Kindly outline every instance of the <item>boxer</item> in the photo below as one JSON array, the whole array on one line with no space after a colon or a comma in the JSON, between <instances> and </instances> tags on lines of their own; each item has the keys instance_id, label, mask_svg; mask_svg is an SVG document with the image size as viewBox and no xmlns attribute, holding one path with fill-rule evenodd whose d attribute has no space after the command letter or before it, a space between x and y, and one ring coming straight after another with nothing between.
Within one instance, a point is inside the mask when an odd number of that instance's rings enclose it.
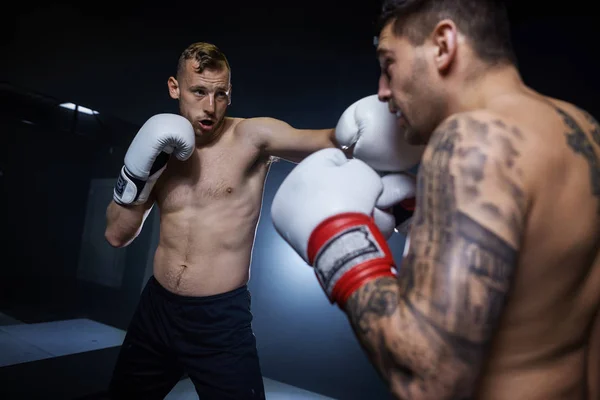
<instances>
[{"instance_id":1,"label":"boxer","mask_svg":"<svg viewBox=\"0 0 600 400\"><path fill-rule=\"evenodd\" d=\"M107 208L106 240L115 247L125 247L136 238L154 204L160 208L160 237L154 258L154 272L144 289L122 345L110 387L111 397L121 399L163 399L185 373L191 378L201 399L260 399L265 397L255 339L251 326L252 318L248 287L252 247L259 217L265 180L273 156L296 162L315 151L336 146L335 129L299 130L282 121L270 118L232 118L225 115L231 100L231 70L226 57L215 45L195 42L181 54L176 75L167 79L170 96L179 101L180 115L168 114L155 115L142 126L129 147L114 190L114 198ZM367 131L377 116L370 112L367 117L356 116L357 132ZM390 180L387 190L393 198L395 181ZM367 110L373 99L362 101L360 109ZM389 114L379 102L377 112ZM385 214L384 220L392 226L389 215Z\"/></svg>"},{"instance_id":2,"label":"boxer","mask_svg":"<svg viewBox=\"0 0 600 400\"><path fill-rule=\"evenodd\" d=\"M507 14L500 2L463 0L443 1L415 0L389 0L384 3L377 52L381 66L378 97L388 105L408 143L426 145L416 183L416 207L403 260L397 263L373 215L385 187L381 177L366 160L348 160L338 149L323 149L298 164L280 186L272 205L272 220L278 232L313 269L329 300L345 311L358 339L396 399L599 399L600 345L600 126L588 112L570 103L543 95L526 86L521 79L510 43Z\"/></svg>"}]
</instances>

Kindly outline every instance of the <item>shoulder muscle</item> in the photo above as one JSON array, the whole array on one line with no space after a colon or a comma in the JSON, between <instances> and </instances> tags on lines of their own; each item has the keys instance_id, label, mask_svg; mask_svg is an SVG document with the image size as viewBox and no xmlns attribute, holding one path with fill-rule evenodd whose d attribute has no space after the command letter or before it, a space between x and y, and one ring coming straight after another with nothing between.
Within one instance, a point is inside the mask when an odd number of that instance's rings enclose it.
<instances>
[{"instance_id":1,"label":"shoulder muscle","mask_svg":"<svg viewBox=\"0 0 600 400\"><path fill-rule=\"evenodd\" d=\"M518 245L529 203L530 193L525 183L521 150L521 144L524 139L522 131L514 123L486 110L453 115L435 131L423 159L423 172L428 181L435 185L437 180L444 179L441 185L447 185L444 191L449 208L461 213L478 222L512 245ZM435 177L436 171L443 176Z\"/></svg>"}]
</instances>

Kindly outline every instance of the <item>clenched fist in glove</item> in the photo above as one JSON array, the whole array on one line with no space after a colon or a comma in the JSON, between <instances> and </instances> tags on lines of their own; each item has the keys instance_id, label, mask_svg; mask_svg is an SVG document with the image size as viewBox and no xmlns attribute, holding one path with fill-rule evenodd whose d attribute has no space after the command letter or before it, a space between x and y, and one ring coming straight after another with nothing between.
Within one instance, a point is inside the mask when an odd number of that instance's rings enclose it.
<instances>
[{"instance_id":1,"label":"clenched fist in glove","mask_svg":"<svg viewBox=\"0 0 600 400\"><path fill-rule=\"evenodd\" d=\"M285 179L276 193L271 208L272 220L277 231L309 265L313 266L320 283L331 302L343 307L352 293L370 280L384 276L393 276L394 261L386 240L375 223L373 215L376 204L384 189L381 176L361 160L349 160L340 149L325 149L312 154L296 166Z\"/></svg>"},{"instance_id":2,"label":"clenched fist in glove","mask_svg":"<svg viewBox=\"0 0 600 400\"><path fill-rule=\"evenodd\" d=\"M338 121L335 131L336 141L344 148L349 148L353 146L352 157L362 160L376 170L390 172L404 172L416 166L420 161L426 146L412 146L405 141L403 130L399 128L396 115L390 112L387 104L378 100L377 95L371 95L357 101L349 106L343 113Z\"/></svg>"},{"instance_id":3,"label":"clenched fist in glove","mask_svg":"<svg viewBox=\"0 0 600 400\"><path fill-rule=\"evenodd\" d=\"M114 189L114 201L119 204L142 204L147 201L152 189L159 177L165 169L169 158L173 152L178 159L183 161L187 160L193 152L195 145L195 135L193 127L187 119L175 114L159 114L150 118L140 129L130 145L126 154L124 164Z\"/></svg>"},{"instance_id":4,"label":"clenched fist in glove","mask_svg":"<svg viewBox=\"0 0 600 400\"><path fill-rule=\"evenodd\" d=\"M416 185L415 178L411 175L403 173L393 173L382 176L383 191L377 200L374 215L375 222L386 239L390 238L395 230L407 236L414 212L415 206Z\"/></svg>"}]
</instances>

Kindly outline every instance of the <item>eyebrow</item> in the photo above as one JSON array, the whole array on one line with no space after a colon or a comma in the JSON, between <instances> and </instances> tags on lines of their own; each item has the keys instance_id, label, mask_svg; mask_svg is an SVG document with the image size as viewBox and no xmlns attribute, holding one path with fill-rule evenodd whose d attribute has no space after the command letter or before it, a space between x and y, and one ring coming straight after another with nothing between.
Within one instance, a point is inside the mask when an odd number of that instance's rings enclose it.
<instances>
[{"instance_id":1,"label":"eyebrow","mask_svg":"<svg viewBox=\"0 0 600 400\"><path fill-rule=\"evenodd\" d=\"M189 90L207 90L207 88L205 86L201 85L194 85L189 88ZM213 88L216 90L223 91L227 92L229 90L224 86L220 85Z\"/></svg>"},{"instance_id":2,"label":"eyebrow","mask_svg":"<svg viewBox=\"0 0 600 400\"><path fill-rule=\"evenodd\" d=\"M376 50L376 54L378 58L379 57L387 55L391 53L391 51L385 48L378 47Z\"/></svg>"}]
</instances>

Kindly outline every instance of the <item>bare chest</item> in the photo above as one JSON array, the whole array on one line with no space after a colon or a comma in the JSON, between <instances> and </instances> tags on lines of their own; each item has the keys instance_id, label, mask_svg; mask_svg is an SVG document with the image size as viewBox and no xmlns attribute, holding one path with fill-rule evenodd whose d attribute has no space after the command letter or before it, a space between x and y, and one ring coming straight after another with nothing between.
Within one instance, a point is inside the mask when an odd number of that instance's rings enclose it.
<instances>
[{"instance_id":1,"label":"bare chest","mask_svg":"<svg viewBox=\"0 0 600 400\"><path fill-rule=\"evenodd\" d=\"M196 149L195 153L187 160L182 162L173 158L169 163L163 177L157 185L157 199L162 209L178 209L185 206L201 206L220 200L251 196L257 191L261 192L268 166L266 162L261 159L258 149L244 144L224 143L205 148Z\"/></svg>"}]
</instances>

